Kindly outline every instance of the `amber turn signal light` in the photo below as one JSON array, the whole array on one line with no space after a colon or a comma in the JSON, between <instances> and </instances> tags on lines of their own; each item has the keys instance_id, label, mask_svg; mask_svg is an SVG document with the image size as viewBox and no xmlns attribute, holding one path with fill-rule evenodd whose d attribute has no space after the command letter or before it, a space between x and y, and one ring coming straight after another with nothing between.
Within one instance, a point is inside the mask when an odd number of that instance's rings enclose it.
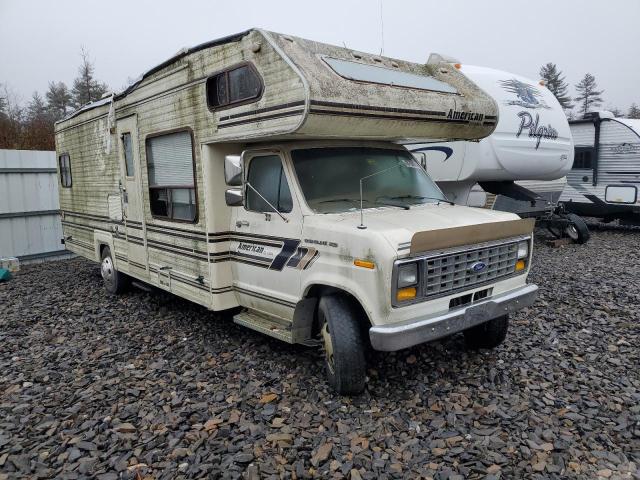
<instances>
[{"instance_id":1,"label":"amber turn signal light","mask_svg":"<svg viewBox=\"0 0 640 480\"><path fill-rule=\"evenodd\" d=\"M416 287L408 287L406 288L398 289L396 297L398 301L403 301L410 300L415 298L417 294L417 290Z\"/></svg>"},{"instance_id":2,"label":"amber turn signal light","mask_svg":"<svg viewBox=\"0 0 640 480\"><path fill-rule=\"evenodd\" d=\"M355 259L354 261L354 265L360 267L370 269L374 269L375 267L375 263L371 261L359 259Z\"/></svg>"},{"instance_id":3,"label":"amber turn signal light","mask_svg":"<svg viewBox=\"0 0 640 480\"><path fill-rule=\"evenodd\" d=\"M524 260L518 260L516 263L515 267L515 271L520 271L526 268L526 264Z\"/></svg>"}]
</instances>

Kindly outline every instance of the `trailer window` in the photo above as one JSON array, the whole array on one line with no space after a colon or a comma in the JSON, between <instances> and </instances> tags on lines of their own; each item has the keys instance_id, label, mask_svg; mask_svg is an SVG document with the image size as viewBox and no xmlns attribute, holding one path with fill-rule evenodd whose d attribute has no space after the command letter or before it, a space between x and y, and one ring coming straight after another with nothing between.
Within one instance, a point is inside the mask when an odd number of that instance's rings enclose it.
<instances>
[{"instance_id":1,"label":"trailer window","mask_svg":"<svg viewBox=\"0 0 640 480\"><path fill-rule=\"evenodd\" d=\"M259 195L253 190L247 187L246 200L247 210L262 212L269 212L274 211L264 199L265 199L280 212L284 213L291 212L292 208L292 199L291 194L281 160L278 155L271 155L252 158L250 163L247 181L261 194Z\"/></svg>"},{"instance_id":2,"label":"trailer window","mask_svg":"<svg viewBox=\"0 0 640 480\"><path fill-rule=\"evenodd\" d=\"M59 156L59 166L61 183L62 187L69 188L72 186L72 179L70 163L70 158L69 154L63 154Z\"/></svg>"},{"instance_id":3,"label":"trailer window","mask_svg":"<svg viewBox=\"0 0 640 480\"><path fill-rule=\"evenodd\" d=\"M593 148L589 147L575 147L575 152L574 161L572 169L592 169L593 167L592 158Z\"/></svg>"},{"instance_id":4,"label":"trailer window","mask_svg":"<svg viewBox=\"0 0 640 480\"><path fill-rule=\"evenodd\" d=\"M135 174L134 170L133 153L131 137L131 132L124 132L121 137L123 146L124 157L125 157L126 176L132 176Z\"/></svg>"},{"instance_id":5,"label":"trailer window","mask_svg":"<svg viewBox=\"0 0 640 480\"><path fill-rule=\"evenodd\" d=\"M146 144L150 200L150 206L152 215L173 220L195 222L197 215L197 209L194 168L193 145L191 133L187 131L180 131L148 138Z\"/></svg>"},{"instance_id":6,"label":"trailer window","mask_svg":"<svg viewBox=\"0 0 640 480\"><path fill-rule=\"evenodd\" d=\"M256 99L262 94L262 81L259 75L253 66L249 64L243 64L217 74L209 78L206 85L207 95L207 101L210 108L217 109L226 107Z\"/></svg>"}]
</instances>

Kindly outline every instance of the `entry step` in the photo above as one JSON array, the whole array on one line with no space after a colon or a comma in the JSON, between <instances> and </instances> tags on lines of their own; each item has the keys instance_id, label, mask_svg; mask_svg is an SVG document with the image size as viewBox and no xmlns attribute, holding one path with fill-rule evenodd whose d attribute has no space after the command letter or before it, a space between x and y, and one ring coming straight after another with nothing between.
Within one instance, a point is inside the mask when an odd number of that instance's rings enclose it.
<instances>
[{"instance_id":1,"label":"entry step","mask_svg":"<svg viewBox=\"0 0 640 480\"><path fill-rule=\"evenodd\" d=\"M262 333L279 339L288 343L293 343L293 338L290 326L286 324L284 320L254 311L248 310L235 315L233 318L234 323L247 327Z\"/></svg>"}]
</instances>

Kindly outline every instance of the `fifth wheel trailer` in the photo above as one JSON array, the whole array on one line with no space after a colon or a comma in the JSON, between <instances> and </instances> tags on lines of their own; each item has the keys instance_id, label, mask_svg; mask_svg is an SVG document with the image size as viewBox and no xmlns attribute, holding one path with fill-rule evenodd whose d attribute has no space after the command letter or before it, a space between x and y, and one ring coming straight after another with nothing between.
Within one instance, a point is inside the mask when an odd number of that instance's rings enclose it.
<instances>
[{"instance_id":1,"label":"fifth wheel trailer","mask_svg":"<svg viewBox=\"0 0 640 480\"><path fill-rule=\"evenodd\" d=\"M236 309L235 322L287 342L322 346L328 381L339 393L358 393L366 386L365 345L384 351L397 350L462 331L470 348L493 348L505 340L509 313L532 304L538 287L526 283L531 262L533 222L508 213L452 205L399 141L420 140L482 139L495 129L497 110L494 100L453 66L433 58L426 64L417 64L261 30L251 30L182 51L149 72L125 91L86 106L55 125L65 245L73 252L100 263L106 290L119 294L133 278L216 310Z\"/></svg>"},{"instance_id":2,"label":"fifth wheel trailer","mask_svg":"<svg viewBox=\"0 0 640 480\"><path fill-rule=\"evenodd\" d=\"M591 112L583 119L569 122L575 145L575 159L572 170L567 174L567 185L560 198L560 202L567 211L583 216L600 218L607 222L618 219L623 224L640 225L640 199L638 192L640 185L640 120L634 119L615 118L609 111Z\"/></svg>"},{"instance_id":3,"label":"fifth wheel trailer","mask_svg":"<svg viewBox=\"0 0 640 480\"><path fill-rule=\"evenodd\" d=\"M556 207L565 182L564 178L572 169L574 151L570 128L562 107L552 93L537 82L515 74L490 68L467 65L457 63L456 67L497 101L499 112L496 129L490 136L479 141L461 141L423 144L413 143L407 146L421 162L449 199L459 204L468 204L477 192L473 188L478 184L487 192L496 195L492 208L516 213L523 217L536 217L539 224L548 226L553 231L565 232L581 243L588 239L588 231L583 221L576 216L569 216Z\"/></svg>"}]
</instances>

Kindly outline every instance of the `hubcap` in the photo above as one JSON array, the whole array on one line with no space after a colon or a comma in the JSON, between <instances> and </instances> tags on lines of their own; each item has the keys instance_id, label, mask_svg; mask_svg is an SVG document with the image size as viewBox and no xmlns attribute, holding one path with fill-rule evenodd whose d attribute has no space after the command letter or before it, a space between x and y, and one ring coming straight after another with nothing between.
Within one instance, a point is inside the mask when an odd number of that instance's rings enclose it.
<instances>
[{"instance_id":1,"label":"hubcap","mask_svg":"<svg viewBox=\"0 0 640 480\"><path fill-rule=\"evenodd\" d=\"M327 322L325 322L321 330L326 360L330 370L334 373L334 357L333 346L329 329Z\"/></svg>"},{"instance_id":2,"label":"hubcap","mask_svg":"<svg viewBox=\"0 0 640 480\"><path fill-rule=\"evenodd\" d=\"M573 225L569 225L566 229L565 231L568 236L573 240L577 240L579 235L577 230L575 226Z\"/></svg>"},{"instance_id":3,"label":"hubcap","mask_svg":"<svg viewBox=\"0 0 640 480\"><path fill-rule=\"evenodd\" d=\"M113 283L114 273L114 269L112 261L110 257L107 257L103 259L101 266L101 274L104 281L110 284Z\"/></svg>"}]
</instances>

